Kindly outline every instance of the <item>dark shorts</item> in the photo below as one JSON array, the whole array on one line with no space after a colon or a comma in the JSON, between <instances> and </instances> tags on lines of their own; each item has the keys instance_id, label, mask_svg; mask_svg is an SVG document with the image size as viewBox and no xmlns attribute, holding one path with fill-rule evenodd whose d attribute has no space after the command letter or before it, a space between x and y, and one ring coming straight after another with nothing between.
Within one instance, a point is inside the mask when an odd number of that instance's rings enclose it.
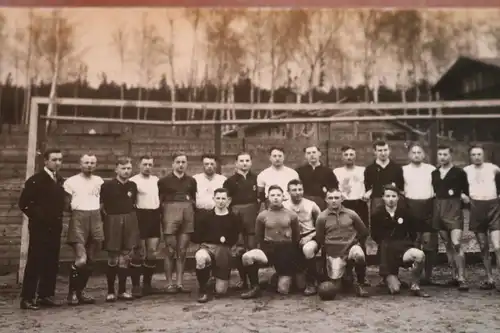
<instances>
[{"instance_id":1,"label":"dark shorts","mask_svg":"<svg viewBox=\"0 0 500 333\"><path fill-rule=\"evenodd\" d=\"M343 206L356 212L359 216L366 226L369 226L369 211L367 202L362 200L344 200L342 203Z\"/></svg>"},{"instance_id":2,"label":"dark shorts","mask_svg":"<svg viewBox=\"0 0 500 333\"><path fill-rule=\"evenodd\" d=\"M299 248L296 244L288 243L266 242L261 245L261 249L264 253L268 259L268 263L274 267L278 276L293 276L301 271L302 256Z\"/></svg>"},{"instance_id":3,"label":"dark shorts","mask_svg":"<svg viewBox=\"0 0 500 333\"><path fill-rule=\"evenodd\" d=\"M202 249L207 251L210 256L212 261L211 265L212 273L215 278L227 281L230 279L232 259L232 255L231 248L224 245L216 244L202 243L200 246L200 250Z\"/></svg>"},{"instance_id":4,"label":"dark shorts","mask_svg":"<svg viewBox=\"0 0 500 333\"><path fill-rule=\"evenodd\" d=\"M257 215L259 214L259 206L256 202L251 204L233 205L232 210L235 214L239 214L241 216L243 225L243 233L246 235L255 235L255 227Z\"/></svg>"},{"instance_id":5,"label":"dark shorts","mask_svg":"<svg viewBox=\"0 0 500 333\"><path fill-rule=\"evenodd\" d=\"M380 259L379 274L382 276L394 275L398 275L400 267L410 267L413 263L405 263L403 260L403 256L409 249L414 248L412 242L408 241L390 241L392 242L383 241L380 245Z\"/></svg>"},{"instance_id":6,"label":"dark shorts","mask_svg":"<svg viewBox=\"0 0 500 333\"><path fill-rule=\"evenodd\" d=\"M322 211L326 209L326 202L324 197L312 196L304 196L305 198L310 200L316 203L320 209Z\"/></svg>"},{"instance_id":7,"label":"dark shorts","mask_svg":"<svg viewBox=\"0 0 500 333\"><path fill-rule=\"evenodd\" d=\"M163 213L163 234L168 235L188 234L193 233L194 229L195 219L195 214L194 207L192 202L168 202L164 204Z\"/></svg>"},{"instance_id":8,"label":"dark shorts","mask_svg":"<svg viewBox=\"0 0 500 333\"><path fill-rule=\"evenodd\" d=\"M107 215L104 222L104 232L105 238L104 245L104 249L109 252L113 252L130 251L140 246L140 238L137 217L135 211L128 214L111 215Z\"/></svg>"},{"instance_id":9,"label":"dark shorts","mask_svg":"<svg viewBox=\"0 0 500 333\"><path fill-rule=\"evenodd\" d=\"M89 241L102 242L104 239L103 223L100 210L83 211L79 210L74 210L71 214L71 218L68 225L67 242L69 244L80 244L87 245Z\"/></svg>"},{"instance_id":10,"label":"dark shorts","mask_svg":"<svg viewBox=\"0 0 500 333\"><path fill-rule=\"evenodd\" d=\"M462 202L460 198L436 198L434 204L433 221L433 225L434 229L439 230L448 231L457 230L463 230L464 226L464 219L462 206Z\"/></svg>"},{"instance_id":11,"label":"dark shorts","mask_svg":"<svg viewBox=\"0 0 500 333\"><path fill-rule=\"evenodd\" d=\"M136 211L137 217L140 236L141 239L144 240L151 238L161 238L161 209L137 209Z\"/></svg>"},{"instance_id":12,"label":"dark shorts","mask_svg":"<svg viewBox=\"0 0 500 333\"><path fill-rule=\"evenodd\" d=\"M439 230L433 227L433 221L434 198L422 200L408 199L405 200L405 204L407 208L416 232L436 232Z\"/></svg>"},{"instance_id":13,"label":"dark shorts","mask_svg":"<svg viewBox=\"0 0 500 333\"><path fill-rule=\"evenodd\" d=\"M494 199L492 200L471 200L470 209L470 216L469 229L474 232L487 233L485 232L491 231L500 230L500 199Z\"/></svg>"}]
</instances>

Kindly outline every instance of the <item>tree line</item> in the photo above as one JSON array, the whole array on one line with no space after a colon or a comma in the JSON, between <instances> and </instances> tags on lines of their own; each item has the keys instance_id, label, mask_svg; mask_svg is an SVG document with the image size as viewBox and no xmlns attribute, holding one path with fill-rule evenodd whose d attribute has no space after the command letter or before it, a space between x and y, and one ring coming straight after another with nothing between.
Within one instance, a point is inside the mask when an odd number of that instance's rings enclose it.
<instances>
[{"instance_id":1,"label":"tree line","mask_svg":"<svg viewBox=\"0 0 500 333\"><path fill-rule=\"evenodd\" d=\"M91 87L88 83L89 64L84 62L85 54L92 45L80 45L76 25L63 10L26 10L26 25L11 32L7 27L7 16L0 13L0 63L11 65L0 67L0 75L4 77L3 68L14 69L0 87L1 115L4 122L27 123L30 96L101 98L141 100L194 101L266 103L299 102L308 103L342 101L417 101L430 99L431 85L459 55L477 56L481 43L487 42L489 49L500 49L500 29L493 23L500 15L493 10L484 15L469 15L465 12L434 10L257 9L213 9L187 8L183 10L161 9L164 19L160 24L152 22L148 12L138 13L140 23L137 27L121 25L108 34L120 68L120 76L133 67L140 81L134 87L123 83L123 77L110 80L104 72L99 87ZM190 64L188 73L178 73L179 46L174 36L181 21L188 22L194 42L188 55ZM122 108L118 110L95 110L91 113L143 119L154 117L152 112L138 108ZM213 113L205 112L200 115L192 110L182 112L172 109L160 116L173 119L203 119L214 117ZM50 104L47 113L81 113L78 107L60 107ZM386 71L397 73L395 89L388 89L383 75ZM252 111L247 117L271 117L273 113ZM224 110L222 118L236 119L235 110ZM354 88L352 82L356 76L362 77L362 83ZM267 75L268 85L263 84L263 73ZM18 82L20 77L27 83L22 87Z\"/></svg>"}]
</instances>

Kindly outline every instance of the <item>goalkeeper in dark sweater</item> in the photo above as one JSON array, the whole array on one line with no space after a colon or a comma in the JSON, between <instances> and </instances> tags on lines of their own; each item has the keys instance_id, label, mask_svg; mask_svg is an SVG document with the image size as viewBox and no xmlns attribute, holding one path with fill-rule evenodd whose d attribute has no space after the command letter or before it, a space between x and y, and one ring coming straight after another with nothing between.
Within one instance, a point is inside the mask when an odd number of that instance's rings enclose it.
<instances>
[{"instance_id":1,"label":"goalkeeper in dark sweater","mask_svg":"<svg viewBox=\"0 0 500 333\"><path fill-rule=\"evenodd\" d=\"M228 208L230 201L227 190L223 188L219 188L214 191L215 208L197 225L198 230L195 230L200 247L195 255L196 265L196 274L199 285L199 295L198 302L203 303L207 302L209 298L208 282L212 274L215 279L215 293L218 295L223 295L228 291L231 270L232 258L231 248L236 244L242 229L242 222L240 216L230 212Z\"/></svg>"}]
</instances>

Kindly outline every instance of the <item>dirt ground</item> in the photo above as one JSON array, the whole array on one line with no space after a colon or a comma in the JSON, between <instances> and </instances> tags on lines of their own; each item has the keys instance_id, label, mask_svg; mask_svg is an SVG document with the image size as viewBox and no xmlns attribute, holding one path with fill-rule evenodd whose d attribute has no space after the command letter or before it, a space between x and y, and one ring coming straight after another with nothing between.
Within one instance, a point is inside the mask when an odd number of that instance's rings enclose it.
<instances>
[{"instance_id":1,"label":"dirt ground","mask_svg":"<svg viewBox=\"0 0 500 333\"><path fill-rule=\"evenodd\" d=\"M267 291L261 299L242 301L235 292L225 299L218 299L202 305L196 303L196 284L194 275L188 274L188 286L194 291L189 295L157 295L130 302L104 303L105 289L105 278L101 276L93 277L89 285L90 293L98 299L98 305L66 307L29 312L21 311L18 307L18 289L12 285L12 277L0 277L0 332L38 332L49 333L98 332L113 333L118 332L225 333L257 332L270 333L341 332L345 333L380 332L441 332L466 333L500 332L500 293L496 291L486 292L476 289L485 272L479 267L470 267L468 276L472 287L468 293L461 293L453 289L434 287L426 289L433 297L426 299L413 298L405 293L393 297L377 287L372 287L373 296L369 299L360 299L350 295L340 295L335 301L323 302L316 297L307 298L298 294L285 297ZM58 286L58 298L64 298L68 280L61 277ZM435 277L444 281L449 273L448 268L440 268ZM369 267L369 279L374 285L377 281L376 267ZM158 274L154 277L156 286L161 287L164 283L164 277ZM268 278L273 271L267 270L262 273L262 279ZM402 279L408 278L408 272L402 271Z\"/></svg>"}]
</instances>

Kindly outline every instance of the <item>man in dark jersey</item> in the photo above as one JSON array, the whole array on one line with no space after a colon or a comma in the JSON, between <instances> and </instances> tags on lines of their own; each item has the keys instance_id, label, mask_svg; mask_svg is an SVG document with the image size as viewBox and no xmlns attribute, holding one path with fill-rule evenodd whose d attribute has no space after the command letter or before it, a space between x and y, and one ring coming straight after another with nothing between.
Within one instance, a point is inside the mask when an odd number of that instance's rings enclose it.
<instances>
[{"instance_id":1,"label":"man in dark jersey","mask_svg":"<svg viewBox=\"0 0 500 333\"><path fill-rule=\"evenodd\" d=\"M237 241L242 228L242 224L240 216L229 211L228 207L230 203L230 199L228 195L228 190L224 188L219 188L214 191L214 197L215 207L211 212L207 213L203 223L199 225L199 233L200 249L195 253L196 267L196 274L199 285L199 295L198 302L205 303L209 300L209 291L207 285L211 275L215 278L215 291L216 295L224 295L228 290L231 271L231 266L232 254L231 247L235 245Z\"/></svg>"},{"instance_id":2,"label":"man in dark jersey","mask_svg":"<svg viewBox=\"0 0 500 333\"><path fill-rule=\"evenodd\" d=\"M322 164L320 160L321 152L317 146L309 146L304 149L304 154L308 163L296 169L300 180L302 181L304 188L304 197L315 202L323 211L326 207L325 200L324 200L327 188L337 188L339 184L337 177L330 168Z\"/></svg>"},{"instance_id":3,"label":"man in dark jersey","mask_svg":"<svg viewBox=\"0 0 500 333\"><path fill-rule=\"evenodd\" d=\"M190 292L183 285L184 272L187 248L189 246L191 235L194 231L195 208L195 201L197 190L197 184L195 179L185 173L187 166L187 155L184 153L176 153L173 157L172 172L159 180L158 184L160 200L163 210L163 233L165 237L165 255L164 264L167 287L167 293ZM175 264L176 272L176 287L172 282L172 275L174 267L174 258L177 253Z\"/></svg>"},{"instance_id":4,"label":"man in dark jersey","mask_svg":"<svg viewBox=\"0 0 500 333\"><path fill-rule=\"evenodd\" d=\"M243 253L251 249L255 248L255 222L259 212L260 202L257 189L257 175L251 171L252 163L251 155L246 152L240 152L236 158L236 172L224 182L224 188L228 189L228 194L231 199L231 204L230 209L241 216L243 225L243 229L241 234L241 238L235 246L234 253L236 263L240 277L240 281L237 285L237 289L248 289L248 284L247 277L242 265L241 257Z\"/></svg>"},{"instance_id":5,"label":"man in dark jersey","mask_svg":"<svg viewBox=\"0 0 500 333\"><path fill-rule=\"evenodd\" d=\"M435 203L433 221L434 227L439 233L446 245L446 250L449 264L452 266L452 279L449 284L456 287L462 291L467 291L468 287L465 280L465 257L461 242L464 225L463 206L463 201L469 194L469 187L466 173L460 168L453 165L452 160L452 148L448 146L439 146L437 154L439 167L432 172L432 184L436 199Z\"/></svg>"},{"instance_id":6,"label":"man in dark jersey","mask_svg":"<svg viewBox=\"0 0 500 333\"><path fill-rule=\"evenodd\" d=\"M258 297L260 292L258 277L259 266L270 264L273 265L278 276L278 284L277 291L282 294L288 294L292 283L293 277L300 271L300 252L299 248L300 232L300 227L297 214L283 207L283 199L284 193L282 188L276 185L270 185L268 192L269 207L258 215L256 222L256 240L260 248L251 249L242 256L242 262L247 272L251 285L251 289L240 296L244 299L248 299Z\"/></svg>"},{"instance_id":7,"label":"man in dark jersey","mask_svg":"<svg viewBox=\"0 0 500 333\"><path fill-rule=\"evenodd\" d=\"M361 297L367 297L368 293L363 287L366 265L365 254L360 245L366 238L368 234L368 230L363 222L357 213L350 209L343 207L342 202L343 197L341 191L337 189L329 189L326 194L327 209L320 213L316 223L316 239L323 252L323 256L325 260L326 272L327 278L332 281L338 290L341 286L341 282L347 267L354 267L356 272L356 283L355 284L356 294Z\"/></svg>"},{"instance_id":8,"label":"man in dark jersey","mask_svg":"<svg viewBox=\"0 0 500 333\"><path fill-rule=\"evenodd\" d=\"M405 206L398 204L400 195L399 187L388 185L383 188L383 195L384 205L371 216L372 220L378 227L372 231L372 237L380 247L380 262L379 273L384 279L390 293L394 295L400 293L401 283L398 277L399 267L412 267L412 282L410 288L412 295L420 297L430 297L420 289L420 279L425 263L425 255L423 251L418 248L417 234L414 228L411 217L408 210Z\"/></svg>"},{"instance_id":9,"label":"man in dark jersey","mask_svg":"<svg viewBox=\"0 0 500 333\"><path fill-rule=\"evenodd\" d=\"M104 248L108 253L107 281L108 285L108 294L106 298L106 302L112 302L116 301L115 289L115 280L118 275L118 299L125 300L130 300L134 298L131 294L126 291L126 281L129 274L132 279L132 285L136 290L140 285L140 279L142 259L140 251L140 238L139 229L135 207L137 196L137 187L136 183L129 181L132 171L132 163L130 158L126 157L120 157L116 164L116 178L103 183L100 189L100 197L104 219Z\"/></svg>"}]
</instances>

